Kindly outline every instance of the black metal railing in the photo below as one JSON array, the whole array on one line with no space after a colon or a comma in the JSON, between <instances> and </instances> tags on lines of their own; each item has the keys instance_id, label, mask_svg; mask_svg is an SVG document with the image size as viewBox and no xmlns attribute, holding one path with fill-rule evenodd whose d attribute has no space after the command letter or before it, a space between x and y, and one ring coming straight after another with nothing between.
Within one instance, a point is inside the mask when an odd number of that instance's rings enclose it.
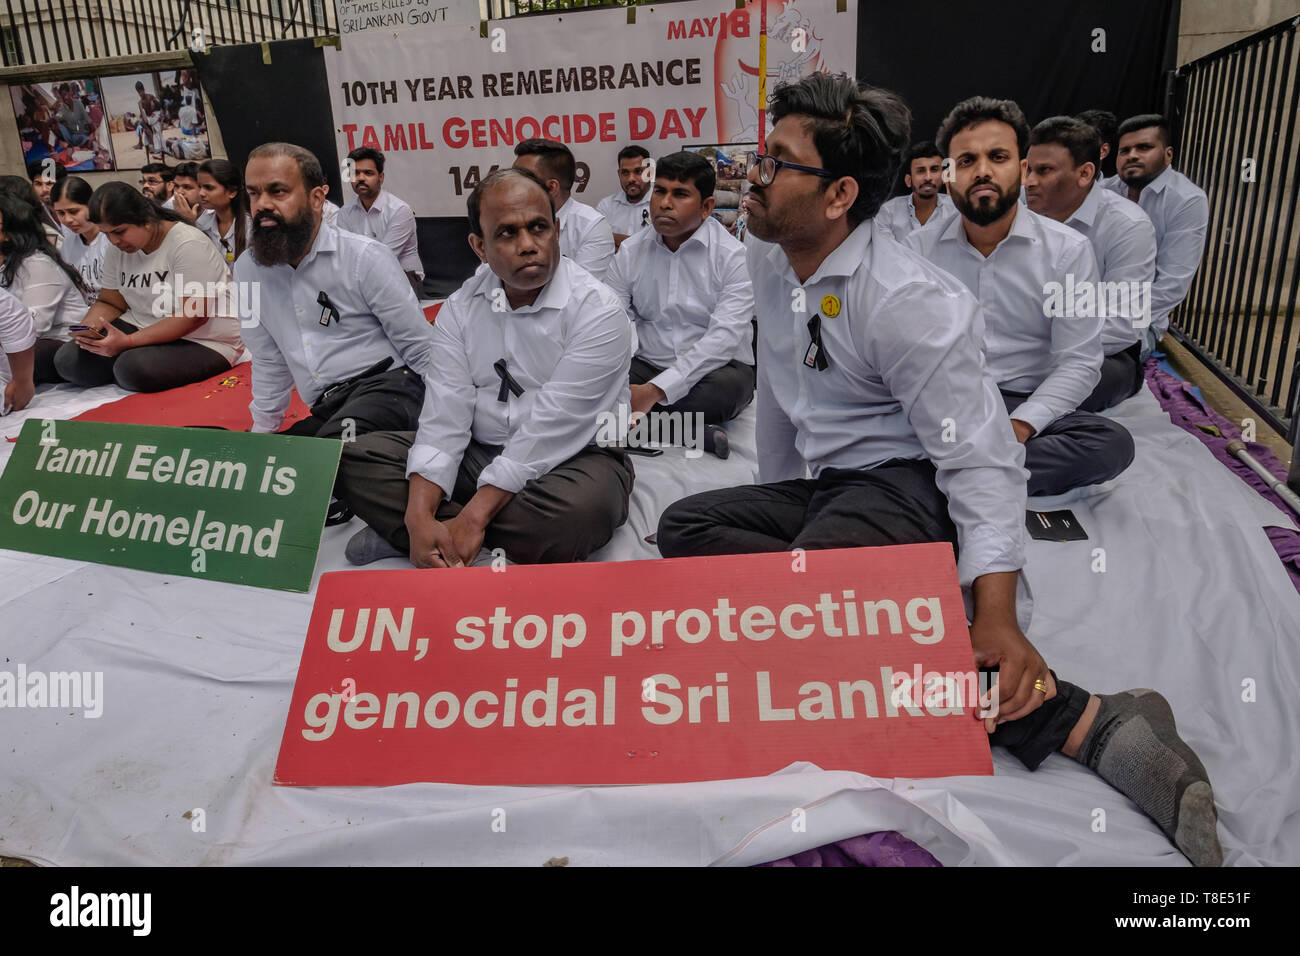
<instances>
[{"instance_id":1,"label":"black metal railing","mask_svg":"<svg viewBox=\"0 0 1300 956\"><path fill-rule=\"evenodd\" d=\"M180 51L206 45L247 43L334 34L339 31L335 0L0 0L0 65L7 67L32 67L65 62Z\"/></svg>"},{"instance_id":2,"label":"black metal railing","mask_svg":"<svg viewBox=\"0 0 1300 956\"><path fill-rule=\"evenodd\" d=\"M1300 231L1296 224L1300 173L1300 127L1297 122L1300 99L1300 20L1299 16L1234 43L1180 68L1175 75L1173 130L1176 166L1207 192L1210 213L1204 257L1189 294L1171 316L1173 333L1276 429L1295 441L1300 391L1300 324L1295 321L1300 268L1297 259Z\"/></svg>"}]
</instances>

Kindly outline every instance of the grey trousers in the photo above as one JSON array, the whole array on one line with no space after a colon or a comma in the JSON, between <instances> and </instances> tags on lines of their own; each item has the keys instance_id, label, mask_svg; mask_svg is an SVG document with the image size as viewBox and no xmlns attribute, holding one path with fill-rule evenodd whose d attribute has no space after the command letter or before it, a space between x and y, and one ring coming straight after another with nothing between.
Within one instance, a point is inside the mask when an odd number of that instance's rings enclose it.
<instances>
[{"instance_id":1,"label":"grey trousers","mask_svg":"<svg viewBox=\"0 0 1300 956\"><path fill-rule=\"evenodd\" d=\"M1030 472L1027 491L1030 496L1060 494L1071 489L1104 482L1122 473L1132 462L1135 451L1132 436L1121 424L1090 412L1076 411L1057 418L1035 434L1025 443L1026 455L1025 466ZM1009 414L1026 399L1027 395L1003 391L1002 396Z\"/></svg>"},{"instance_id":2,"label":"grey trousers","mask_svg":"<svg viewBox=\"0 0 1300 956\"><path fill-rule=\"evenodd\" d=\"M705 425L722 424L738 416L753 400L756 381L755 367L733 359L726 364L706 374L679 402L669 405L657 405L656 410L668 412L703 413ZM632 385L646 384L664 370L635 357L631 361L629 380Z\"/></svg>"},{"instance_id":3,"label":"grey trousers","mask_svg":"<svg viewBox=\"0 0 1300 956\"><path fill-rule=\"evenodd\" d=\"M590 445L543 476L527 483L488 525L483 543L488 549L502 549L507 559L518 564L564 563L584 560L607 542L628 517L628 505L635 474L625 451ZM404 522L408 495L407 458L416 435L415 431L387 431L358 436L357 441L345 443L338 475L338 487L356 514L398 550L409 552L410 539ZM479 474L502 450L470 441L462 459L454 488L435 513L441 522L454 517L476 493Z\"/></svg>"},{"instance_id":4,"label":"grey trousers","mask_svg":"<svg viewBox=\"0 0 1300 956\"><path fill-rule=\"evenodd\" d=\"M1101 376L1094 390L1079 407L1080 412L1098 412L1113 407L1140 391L1144 381L1143 363L1140 358L1141 342L1136 342L1127 348L1112 355L1105 356L1101 366Z\"/></svg>"}]
</instances>

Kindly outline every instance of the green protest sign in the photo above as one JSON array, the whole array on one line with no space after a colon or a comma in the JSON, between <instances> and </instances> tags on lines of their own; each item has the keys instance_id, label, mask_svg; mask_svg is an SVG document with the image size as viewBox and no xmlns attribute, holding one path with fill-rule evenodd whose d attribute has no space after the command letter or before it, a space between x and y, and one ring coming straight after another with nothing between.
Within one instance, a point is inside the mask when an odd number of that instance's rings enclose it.
<instances>
[{"instance_id":1,"label":"green protest sign","mask_svg":"<svg viewBox=\"0 0 1300 956\"><path fill-rule=\"evenodd\" d=\"M261 435L217 430L28 419L0 480L0 548L284 590L308 591L341 447L339 442L309 438Z\"/></svg>"}]
</instances>

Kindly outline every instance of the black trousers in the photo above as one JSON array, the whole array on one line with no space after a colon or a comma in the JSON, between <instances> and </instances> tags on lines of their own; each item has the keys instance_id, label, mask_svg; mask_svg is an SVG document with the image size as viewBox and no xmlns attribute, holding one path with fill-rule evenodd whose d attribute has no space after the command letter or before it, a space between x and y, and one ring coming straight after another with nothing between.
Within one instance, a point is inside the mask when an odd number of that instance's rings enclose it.
<instances>
[{"instance_id":1,"label":"black trousers","mask_svg":"<svg viewBox=\"0 0 1300 956\"><path fill-rule=\"evenodd\" d=\"M74 342L64 343L54 356L54 364L58 374L63 380L82 387L94 387L115 382L125 390L139 392L156 392L202 381L231 368L231 363L214 349L185 339L178 339L170 342L128 349L111 358L86 351ZM134 324L119 318L112 324L127 335L140 331Z\"/></svg>"},{"instance_id":2,"label":"black trousers","mask_svg":"<svg viewBox=\"0 0 1300 956\"><path fill-rule=\"evenodd\" d=\"M371 375L322 398L311 409L311 415L284 429L281 434L338 439L346 433L357 436L383 430L412 430L417 427L425 390L423 376L407 368L402 367Z\"/></svg>"},{"instance_id":3,"label":"black trousers","mask_svg":"<svg viewBox=\"0 0 1300 956\"><path fill-rule=\"evenodd\" d=\"M1126 349L1104 358L1101 367L1101 376L1094 390L1078 408L1085 412L1099 412L1112 407L1133 396L1140 390L1144 381L1143 364L1140 357L1142 342L1135 342Z\"/></svg>"},{"instance_id":4,"label":"black trousers","mask_svg":"<svg viewBox=\"0 0 1300 956\"><path fill-rule=\"evenodd\" d=\"M34 384L57 383L63 381L55 364L55 357L65 342L55 339L39 338L35 344L34 359Z\"/></svg>"},{"instance_id":5,"label":"black trousers","mask_svg":"<svg viewBox=\"0 0 1300 956\"><path fill-rule=\"evenodd\" d=\"M706 374L679 402L669 405L656 405L654 410L668 412L703 413L705 424L722 424L735 418L749 405L754 396L756 378L754 366L734 360ZM645 384L665 371L639 358L632 357L629 378L630 384L636 385Z\"/></svg>"},{"instance_id":6,"label":"black trousers","mask_svg":"<svg viewBox=\"0 0 1300 956\"><path fill-rule=\"evenodd\" d=\"M672 504L661 516L656 540L664 557L677 557L874 546L945 541L957 548L957 532L948 514L947 500L934 482L935 470L931 462L895 459L868 470L825 469L817 478L739 487L697 494ZM1031 770L1063 745L1083 712L1090 694L1077 686L1057 680L1057 696L1022 719L1000 725L990 739L992 745L1004 746Z\"/></svg>"},{"instance_id":7,"label":"black trousers","mask_svg":"<svg viewBox=\"0 0 1300 956\"><path fill-rule=\"evenodd\" d=\"M509 560L519 564L563 563L583 560L610 540L615 530L625 522L635 475L628 455L619 449L589 446L541 477L527 483L494 518L485 532L484 545L491 549L501 548ZM387 431L368 434L344 446L338 485L355 513L398 550L409 552L410 542L405 522L409 483L406 474L407 457L416 435L415 431ZM456 516L476 493L479 474L502 450L471 440L462 459L454 487L435 512L441 522Z\"/></svg>"},{"instance_id":8,"label":"black trousers","mask_svg":"<svg viewBox=\"0 0 1300 956\"><path fill-rule=\"evenodd\" d=\"M1029 471L1028 492L1030 496L1059 494L1075 488L1104 482L1122 473L1132 462L1135 451L1131 434L1119 423L1089 412L1075 411L1057 418L1032 436L1025 444L1026 453L1025 466ZM1029 396L1025 394L1002 391L1002 396L1009 414Z\"/></svg>"}]
</instances>

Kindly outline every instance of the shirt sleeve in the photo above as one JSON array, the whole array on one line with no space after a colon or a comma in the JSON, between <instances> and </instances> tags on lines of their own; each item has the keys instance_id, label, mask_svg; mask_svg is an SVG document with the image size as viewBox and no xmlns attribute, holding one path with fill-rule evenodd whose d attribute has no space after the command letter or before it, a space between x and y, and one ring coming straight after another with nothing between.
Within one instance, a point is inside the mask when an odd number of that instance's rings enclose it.
<instances>
[{"instance_id":1,"label":"shirt sleeve","mask_svg":"<svg viewBox=\"0 0 1300 956\"><path fill-rule=\"evenodd\" d=\"M251 307L260 300L254 296L235 296L240 308L241 337L251 356L251 390L253 397L250 407L253 433L271 433L277 431L290 404L293 385L292 373L276 341L261 323L261 315ZM234 282L249 281L247 270L242 264L245 256L235 263Z\"/></svg>"},{"instance_id":2,"label":"shirt sleeve","mask_svg":"<svg viewBox=\"0 0 1300 956\"><path fill-rule=\"evenodd\" d=\"M757 370L756 448L759 467L759 482L764 484L800 478L807 476L807 466L796 445L796 428L779 404L771 383L771 371L781 358L774 353L759 324L759 359Z\"/></svg>"},{"instance_id":3,"label":"shirt sleeve","mask_svg":"<svg viewBox=\"0 0 1300 956\"><path fill-rule=\"evenodd\" d=\"M1154 228L1148 218L1142 217L1128 224L1109 247L1104 272L1101 276L1102 283L1125 283L1125 288L1132 288L1129 283L1153 282L1156 266L1157 246ZM1117 295L1107 299L1108 311L1113 304L1116 315L1108 320L1113 331L1109 337L1103 329L1103 345L1108 338L1116 342L1132 342L1141 338L1142 330L1150 325L1154 312L1151 302L1147 301L1147 315L1138 314L1141 302L1146 301L1146 296ZM1100 303L1102 293L1097 296Z\"/></svg>"},{"instance_id":4,"label":"shirt sleeve","mask_svg":"<svg viewBox=\"0 0 1300 956\"><path fill-rule=\"evenodd\" d=\"M431 344L430 326L423 313L400 264L392 257L387 255L377 246L369 246L366 254L357 267L360 273L358 286L365 291L367 304L382 327L385 335L399 353L407 367L423 375L428 372Z\"/></svg>"},{"instance_id":5,"label":"shirt sleeve","mask_svg":"<svg viewBox=\"0 0 1300 956\"><path fill-rule=\"evenodd\" d=\"M584 321L575 322L564 345L564 354L534 400L527 418L515 429L500 455L484 468L478 480L479 486L491 485L516 494L529 481L540 477L588 446L597 431L599 412L611 409L627 388L631 351L627 314L611 296L593 292L577 307Z\"/></svg>"},{"instance_id":6,"label":"shirt sleeve","mask_svg":"<svg viewBox=\"0 0 1300 956\"><path fill-rule=\"evenodd\" d=\"M430 358L425 380L425 394L415 441L408 455L406 475L418 474L437 485L448 498L454 489L460 464L471 437L477 391L471 373L464 335L465 318L460 314L459 303L449 299L439 314L438 321L431 327Z\"/></svg>"},{"instance_id":7,"label":"shirt sleeve","mask_svg":"<svg viewBox=\"0 0 1300 956\"><path fill-rule=\"evenodd\" d=\"M1208 203L1204 194L1198 193L1183 203L1170 218L1158 248L1155 275L1151 296L1152 328L1157 338L1168 328L1169 312L1183 300L1190 288L1202 258L1208 221Z\"/></svg>"},{"instance_id":8,"label":"shirt sleeve","mask_svg":"<svg viewBox=\"0 0 1300 956\"><path fill-rule=\"evenodd\" d=\"M625 244L611 259L606 273L602 280L619 300L624 309L630 309L632 302L632 277L630 273L636 270L632 262L634 247L630 247Z\"/></svg>"},{"instance_id":9,"label":"shirt sleeve","mask_svg":"<svg viewBox=\"0 0 1300 956\"><path fill-rule=\"evenodd\" d=\"M410 207L405 205L398 208L388 226L386 232L386 242L392 250L403 269L423 277L423 267L419 258L416 220Z\"/></svg>"},{"instance_id":10,"label":"shirt sleeve","mask_svg":"<svg viewBox=\"0 0 1300 956\"><path fill-rule=\"evenodd\" d=\"M32 347L37 339L37 335L30 310L15 296L6 290L0 288L0 352L7 354L16 354Z\"/></svg>"},{"instance_id":11,"label":"shirt sleeve","mask_svg":"<svg viewBox=\"0 0 1300 956\"><path fill-rule=\"evenodd\" d=\"M1093 308L1090 316L1057 316L1051 319L1051 366L1047 376L1028 398L1010 413L1010 418L1022 421L1039 431L1056 419L1075 410L1089 396L1099 380L1103 352L1101 340L1103 321L1099 309ZM1097 289L1098 268L1090 242L1082 241L1053 269L1053 273L1062 277L1073 274L1076 288L1087 284Z\"/></svg>"},{"instance_id":12,"label":"shirt sleeve","mask_svg":"<svg viewBox=\"0 0 1300 956\"><path fill-rule=\"evenodd\" d=\"M607 220L602 216L599 221L594 222L586 234L580 246L575 252L575 261L598 279L603 279L614 256L615 248L612 230Z\"/></svg>"},{"instance_id":13,"label":"shirt sleeve","mask_svg":"<svg viewBox=\"0 0 1300 956\"><path fill-rule=\"evenodd\" d=\"M37 336L44 337L53 332L58 333L54 326L62 299L69 280L56 263L46 257L33 255L24 260L17 271L14 293L30 311Z\"/></svg>"}]
</instances>

